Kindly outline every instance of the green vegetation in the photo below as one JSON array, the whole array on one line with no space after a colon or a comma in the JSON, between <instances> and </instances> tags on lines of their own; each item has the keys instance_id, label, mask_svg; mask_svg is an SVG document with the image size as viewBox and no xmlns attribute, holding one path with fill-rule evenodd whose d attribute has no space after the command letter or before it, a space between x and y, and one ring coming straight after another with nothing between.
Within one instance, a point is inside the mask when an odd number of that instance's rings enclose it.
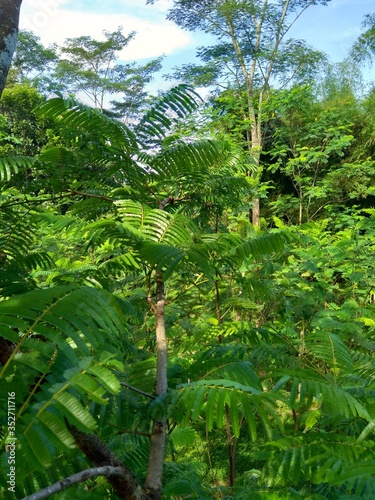
<instances>
[{"instance_id":1,"label":"green vegetation","mask_svg":"<svg viewBox=\"0 0 375 500\"><path fill-rule=\"evenodd\" d=\"M324 78L316 80L317 65L326 57L294 42L287 57L279 55L279 41L272 38L271 25L283 27L280 6L305 9L310 2L272 2L268 13L265 1L217 2L211 18L221 38L223 26L237 28L238 51L232 61L227 43L210 48L202 55L206 66L180 69L188 81L155 98L143 91L160 60L147 67L112 67L110 76L104 65L116 63L116 52L130 40L120 31L105 34L105 43L84 37L70 41L60 54L56 47L44 48L33 34L23 32L0 104L0 393L1 451L0 490L2 498L117 499L369 499L375 498L375 379L375 228L374 89L359 94L360 63L373 55L373 16L367 16L364 32L351 51L351 60L335 66L326 64ZM191 30L204 21L195 7L207 2L176 1L170 17ZM267 18L257 50L245 44L243 15ZM96 106L91 108L73 97L43 95L54 83L61 70L60 90L74 93L88 88ZM237 68L237 79L219 90L213 69L223 59ZM271 70L268 78L247 80L242 70L254 64ZM124 103L107 110L103 96L105 92L124 92ZM213 92L204 103L192 86L203 79ZM25 48L27 39L45 63L35 66ZM69 477L70 484L42 492ZM260 207L255 225L253 206ZM306 68L297 63L303 52Z\"/></svg>"}]
</instances>

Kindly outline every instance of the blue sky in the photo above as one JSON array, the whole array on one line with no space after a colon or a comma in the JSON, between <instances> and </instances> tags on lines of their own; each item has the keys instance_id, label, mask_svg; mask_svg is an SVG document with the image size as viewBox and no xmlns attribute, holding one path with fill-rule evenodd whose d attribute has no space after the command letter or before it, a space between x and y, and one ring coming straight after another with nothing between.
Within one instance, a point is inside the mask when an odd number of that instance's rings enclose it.
<instances>
[{"instance_id":1,"label":"blue sky","mask_svg":"<svg viewBox=\"0 0 375 500\"><path fill-rule=\"evenodd\" d=\"M193 61L196 47L205 44L208 38L185 32L165 20L165 15L173 0L160 0L153 6L147 5L145 0L22 0L20 27L34 31L46 45L55 42L61 45L65 38L87 35L100 39L103 30L111 31L122 25L125 33L135 30L138 34L121 55L121 60L142 61L165 54L163 72L167 73L174 66ZM305 39L314 48L326 52L333 61L337 62L345 58L352 44L361 32L361 24L366 14L375 12L375 0L331 0L327 6L314 6L308 9L298 21L291 33L292 37ZM159 85L165 87L167 83L160 77ZM375 81L375 72L373 68L369 74Z\"/></svg>"}]
</instances>

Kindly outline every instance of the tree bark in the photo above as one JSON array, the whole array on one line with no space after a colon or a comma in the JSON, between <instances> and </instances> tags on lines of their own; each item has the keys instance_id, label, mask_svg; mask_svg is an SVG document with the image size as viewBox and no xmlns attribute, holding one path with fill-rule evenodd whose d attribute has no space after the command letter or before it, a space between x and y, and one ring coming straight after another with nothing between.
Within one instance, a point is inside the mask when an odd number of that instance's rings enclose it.
<instances>
[{"instance_id":1,"label":"tree bark","mask_svg":"<svg viewBox=\"0 0 375 500\"><path fill-rule=\"evenodd\" d=\"M102 476L108 477L111 476L124 476L123 467L103 466L98 468L87 469L59 481L58 482L22 499L25 500L42 500L51 496L73 485L78 483L83 482L93 477Z\"/></svg>"},{"instance_id":2,"label":"tree bark","mask_svg":"<svg viewBox=\"0 0 375 500\"><path fill-rule=\"evenodd\" d=\"M95 434L88 434L79 430L73 426L68 425L69 430L73 436L77 445L86 456L96 467L110 466L122 469L122 474L117 476L109 475L108 480L113 487L117 496L122 499L127 500L150 500L151 498L143 488L138 483L136 478L132 472L121 463L121 462Z\"/></svg>"},{"instance_id":3,"label":"tree bark","mask_svg":"<svg viewBox=\"0 0 375 500\"><path fill-rule=\"evenodd\" d=\"M18 34L18 30L20 11L22 0L0 0L0 97L1 97L9 70L16 45Z\"/></svg>"},{"instance_id":4,"label":"tree bark","mask_svg":"<svg viewBox=\"0 0 375 500\"><path fill-rule=\"evenodd\" d=\"M230 415L229 408L228 404L225 405L226 419L226 426L227 442L227 446L229 462L229 483L230 487L234 487L235 477L235 456L236 452L235 439L232 438L230 420Z\"/></svg>"},{"instance_id":5,"label":"tree bark","mask_svg":"<svg viewBox=\"0 0 375 500\"><path fill-rule=\"evenodd\" d=\"M159 419L153 420L147 476L144 487L152 499L159 500L162 496L162 487L163 469L166 440L166 417L164 416ZM153 306L156 322L157 369L155 391L157 395L164 395L167 391L167 341L165 323L165 312L164 285L163 276L160 271L156 271L156 305Z\"/></svg>"}]
</instances>

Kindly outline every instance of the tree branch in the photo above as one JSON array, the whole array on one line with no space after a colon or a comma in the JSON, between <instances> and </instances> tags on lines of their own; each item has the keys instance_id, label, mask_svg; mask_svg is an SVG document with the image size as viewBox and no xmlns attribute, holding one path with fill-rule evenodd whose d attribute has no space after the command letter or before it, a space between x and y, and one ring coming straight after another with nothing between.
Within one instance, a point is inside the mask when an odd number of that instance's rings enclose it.
<instances>
[{"instance_id":1,"label":"tree branch","mask_svg":"<svg viewBox=\"0 0 375 500\"><path fill-rule=\"evenodd\" d=\"M68 193L70 194L65 194L57 196L51 196L47 198L40 198L32 200L25 199L25 200L20 201L8 202L1 204L0 205L0 210L4 208L5 208L17 205L28 204L38 204L43 203L47 201L53 201L73 196L71 192Z\"/></svg>"},{"instance_id":2,"label":"tree branch","mask_svg":"<svg viewBox=\"0 0 375 500\"><path fill-rule=\"evenodd\" d=\"M23 500L42 500L71 486L78 483L83 482L93 477L102 476L108 477L112 476L116 476L125 478L124 471L122 467L107 466L103 466L84 470L60 481L39 491L24 498Z\"/></svg>"},{"instance_id":3,"label":"tree branch","mask_svg":"<svg viewBox=\"0 0 375 500\"><path fill-rule=\"evenodd\" d=\"M78 195L81 196L90 197L104 200L114 202L112 201L116 201L114 199L106 196L101 195L97 195L89 193L86 193L74 190L71 190L69 191L72 196Z\"/></svg>"},{"instance_id":4,"label":"tree branch","mask_svg":"<svg viewBox=\"0 0 375 500\"><path fill-rule=\"evenodd\" d=\"M100 199L107 201L114 202L114 199L103 195L97 195L89 193L86 193L74 190L68 190L66 194L62 194L58 196L51 196L47 198L39 198L32 200L26 200L11 202L7 202L0 205L0 210L4 208L17 205L28 204L37 204L43 203L49 201L53 201L74 196L79 196L90 197Z\"/></svg>"},{"instance_id":5,"label":"tree branch","mask_svg":"<svg viewBox=\"0 0 375 500\"><path fill-rule=\"evenodd\" d=\"M140 486L134 474L126 467L122 463L112 452L99 437L94 434L88 434L79 430L75 427L68 424L67 426L74 438L77 446L96 467L110 466L122 469L123 475L109 475L108 480L114 488L116 494L120 499L129 500L146 500L151 498L146 490Z\"/></svg>"},{"instance_id":6,"label":"tree branch","mask_svg":"<svg viewBox=\"0 0 375 500\"><path fill-rule=\"evenodd\" d=\"M139 389L124 382L120 382L120 386L121 385L127 388L144 396L152 399L156 399L156 397L151 394L150 394Z\"/></svg>"}]
</instances>

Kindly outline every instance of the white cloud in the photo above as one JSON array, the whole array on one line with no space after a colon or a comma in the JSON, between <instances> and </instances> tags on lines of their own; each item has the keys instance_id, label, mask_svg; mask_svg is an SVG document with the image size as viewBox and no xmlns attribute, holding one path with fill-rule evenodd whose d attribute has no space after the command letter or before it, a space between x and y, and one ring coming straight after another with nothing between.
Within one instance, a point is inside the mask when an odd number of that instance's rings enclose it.
<instances>
[{"instance_id":1,"label":"white cloud","mask_svg":"<svg viewBox=\"0 0 375 500\"><path fill-rule=\"evenodd\" d=\"M109 14L105 15L93 12L73 11L63 7L69 0L34 0L32 6L31 3L25 2L21 11L20 28L33 31L45 45L55 43L62 45L66 38L88 35L98 39L103 39L102 30L114 31L122 24L125 34L135 30L137 34L120 56L121 60L136 60L158 56L164 54L169 55L183 48L187 48L193 44L193 40L189 33L182 31L172 23L164 20L164 16L157 15L154 22L133 15L121 14ZM168 8L169 0L163 0L159 10ZM128 1L128 6L134 2Z\"/></svg>"}]
</instances>

